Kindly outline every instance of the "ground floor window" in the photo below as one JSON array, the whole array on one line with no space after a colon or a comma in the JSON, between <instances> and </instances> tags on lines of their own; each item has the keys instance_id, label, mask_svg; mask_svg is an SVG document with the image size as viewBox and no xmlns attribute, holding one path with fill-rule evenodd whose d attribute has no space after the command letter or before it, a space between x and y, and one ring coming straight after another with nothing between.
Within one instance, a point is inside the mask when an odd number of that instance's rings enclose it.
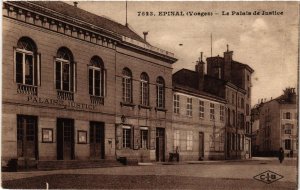
<instances>
[{"instance_id":1,"label":"ground floor window","mask_svg":"<svg viewBox=\"0 0 300 190\"><path fill-rule=\"evenodd\" d=\"M131 128L129 127L123 127L123 148L131 148L131 137L132 139L131 134Z\"/></svg>"},{"instance_id":2,"label":"ground floor window","mask_svg":"<svg viewBox=\"0 0 300 190\"><path fill-rule=\"evenodd\" d=\"M179 148L180 144L179 142L180 138L180 131L179 130L175 130L174 133L174 151L175 153L178 148Z\"/></svg>"},{"instance_id":3,"label":"ground floor window","mask_svg":"<svg viewBox=\"0 0 300 190\"><path fill-rule=\"evenodd\" d=\"M143 130L142 128L141 133L141 148L143 149L147 149L148 147L148 130Z\"/></svg>"},{"instance_id":4,"label":"ground floor window","mask_svg":"<svg viewBox=\"0 0 300 190\"><path fill-rule=\"evenodd\" d=\"M285 139L285 149L287 150L291 150L291 140L289 139Z\"/></svg>"},{"instance_id":5,"label":"ground floor window","mask_svg":"<svg viewBox=\"0 0 300 190\"><path fill-rule=\"evenodd\" d=\"M191 131L187 131L187 150L192 150L193 146L193 132Z\"/></svg>"}]
</instances>

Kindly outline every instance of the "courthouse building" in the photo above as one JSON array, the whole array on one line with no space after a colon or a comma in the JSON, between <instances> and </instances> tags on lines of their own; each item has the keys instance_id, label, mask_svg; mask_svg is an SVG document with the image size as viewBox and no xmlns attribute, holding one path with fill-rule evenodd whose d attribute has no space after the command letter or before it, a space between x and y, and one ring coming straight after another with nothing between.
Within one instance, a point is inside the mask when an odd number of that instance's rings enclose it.
<instances>
[{"instance_id":1,"label":"courthouse building","mask_svg":"<svg viewBox=\"0 0 300 190\"><path fill-rule=\"evenodd\" d=\"M3 3L3 52L2 77L3 81L2 112L2 161L6 162L12 159L18 159L19 165L34 165L47 160L113 160L123 156L140 160L151 160L164 161L168 155L166 135L171 126L172 112L172 65L176 60L173 54L152 46L128 27L62 2L18 2L8 1Z\"/></svg>"}]
</instances>

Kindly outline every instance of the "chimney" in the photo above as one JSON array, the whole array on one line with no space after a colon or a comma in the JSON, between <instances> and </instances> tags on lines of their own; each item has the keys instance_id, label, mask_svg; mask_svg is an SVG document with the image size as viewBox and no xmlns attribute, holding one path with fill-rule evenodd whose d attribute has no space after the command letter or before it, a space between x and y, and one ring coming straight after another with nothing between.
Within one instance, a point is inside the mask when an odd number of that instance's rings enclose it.
<instances>
[{"instance_id":1,"label":"chimney","mask_svg":"<svg viewBox=\"0 0 300 190\"><path fill-rule=\"evenodd\" d=\"M229 46L227 43L227 50L228 51L224 52L224 79L227 81L231 81L231 77L232 63L232 59L233 51L229 51Z\"/></svg>"},{"instance_id":2,"label":"chimney","mask_svg":"<svg viewBox=\"0 0 300 190\"><path fill-rule=\"evenodd\" d=\"M143 32L145 42L146 40L147 42L146 38L148 34L148 32Z\"/></svg>"},{"instance_id":3,"label":"chimney","mask_svg":"<svg viewBox=\"0 0 300 190\"><path fill-rule=\"evenodd\" d=\"M195 67L195 71L197 72L198 78L198 88L199 90L203 90L204 86L204 67L205 63L203 61L203 53L202 51L198 61L195 63L197 63Z\"/></svg>"},{"instance_id":4,"label":"chimney","mask_svg":"<svg viewBox=\"0 0 300 190\"><path fill-rule=\"evenodd\" d=\"M77 7L78 3L76 0L75 2L73 2L74 7Z\"/></svg>"}]
</instances>

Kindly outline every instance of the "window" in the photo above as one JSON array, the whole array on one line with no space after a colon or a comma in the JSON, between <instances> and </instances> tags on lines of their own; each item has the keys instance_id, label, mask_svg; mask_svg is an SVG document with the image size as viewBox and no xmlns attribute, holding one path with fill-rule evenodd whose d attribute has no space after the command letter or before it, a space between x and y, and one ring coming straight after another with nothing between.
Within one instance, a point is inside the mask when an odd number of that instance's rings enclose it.
<instances>
[{"instance_id":1,"label":"window","mask_svg":"<svg viewBox=\"0 0 300 190\"><path fill-rule=\"evenodd\" d=\"M174 152L176 152L176 149L180 147L180 142L179 144L180 140L180 131L178 130L174 130Z\"/></svg>"},{"instance_id":2,"label":"window","mask_svg":"<svg viewBox=\"0 0 300 190\"><path fill-rule=\"evenodd\" d=\"M246 115L249 116L249 104L246 104Z\"/></svg>"},{"instance_id":3,"label":"window","mask_svg":"<svg viewBox=\"0 0 300 190\"><path fill-rule=\"evenodd\" d=\"M232 94L232 104L235 104L235 100L234 99L235 97L233 93Z\"/></svg>"},{"instance_id":4,"label":"window","mask_svg":"<svg viewBox=\"0 0 300 190\"><path fill-rule=\"evenodd\" d=\"M105 93L105 79L104 64L101 58L97 56L95 56L90 60L89 69L89 94L94 96L103 97Z\"/></svg>"},{"instance_id":5,"label":"window","mask_svg":"<svg viewBox=\"0 0 300 190\"><path fill-rule=\"evenodd\" d=\"M75 83L75 66L73 60L73 56L70 50L64 47L60 47L57 52L57 56L55 60L56 80L56 89L59 90L63 91L72 92L74 91Z\"/></svg>"},{"instance_id":6,"label":"window","mask_svg":"<svg viewBox=\"0 0 300 190\"><path fill-rule=\"evenodd\" d=\"M20 38L14 51L15 57L14 62L15 60L15 81L20 84L27 85L35 86L39 85L40 81L40 75L39 77L40 69L40 55L37 54L37 49L35 44L31 39L26 37L21 37L23 38Z\"/></svg>"},{"instance_id":7,"label":"window","mask_svg":"<svg viewBox=\"0 0 300 190\"><path fill-rule=\"evenodd\" d=\"M224 106L220 105L220 121L224 122Z\"/></svg>"},{"instance_id":8,"label":"window","mask_svg":"<svg viewBox=\"0 0 300 190\"><path fill-rule=\"evenodd\" d=\"M240 104L240 97L237 97L237 106L240 107L241 107Z\"/></svg>"},{"instance_id":9,"label":"window","mask_svg":"<svg viewBox=\"0 0 300 190\"><path fill-rule=\"evenodd\" d=\"M241 98L241 108L244 109L244 98ZM248 107L248 109L249 109L249 108Z\"/></svg>"},{"instance_id":10,"label":"window","mask_svg":"<svg viewBox=\"0 0 300 190\"><path fill-rule=\"evenodd\" d=\"M175 113L179 114L180 110L180 99L178 94L174 94L173 99L174 109L174 113Z\"/></svg>"},{"instance_id":11,"label":"window","mask_svg":"<svg viewBox=\"0 0 300 190\"><path fill-rule=\"evenodd\" d=\"M199 100L199 116L200 118L204 118L204 101Z\"/></svg>"},{"instance_id":12,"label":"window","mask_svg":"<svg viewBox=\"0 0 300 190\"><path fill-rule=\"evenodd\" d=\"M290 112L286 112L285 114L284 112L283 118L286 119L291 119L291 113Z\"/></svg>"},{"instance_id":13,"label":"window","mask_svg":"<svg viewBox=\"0 0 300 190\"><path fill-rule=\"evenodd\" d=\"M249 75L247 75L247 81L251 80L250 79Z\"/></svg>"},{"instance_id":14,"label":"window","mask_svg":"<svg viewBox=\"0 0 300 190\"><path fill-rule=\"evenodd\" d=\"M129 127L125 126L124 128L123 126L123 148L131 148L131 137L132 139L131 134L131 127Z\"/></svg>"},{"instance_id":15,"label":"window","mask_svg":"<svg viewBox=\"0 0 300 190\"><path fill-rule=\"evenodd\" d=\"M193 132L191 131L187 131L187 150L192 150L193 146Z\"/></svg>"},{"instance_id":16,"label":"window","mask_svg":"<svg viewBox=\"0 0 300 190\"><path fill-rule=\"evenodd\" d=\"M235 119L236 121L235 113L234 109L233 111L232 109L232 123L234 127L236 123L236 122Z\"/></svg>"},{"instance_id":17,"label":"window","mask_svg":"<svg viewBox=\"0 0 300 190\"><path fill-rule=\"evenodd\" d=\"M147 149L148 147L148 130L141 130L141 148L143 149Z\"/></svg>"},{"instance_id":18,"label":"window","mask_svg":"<svg viewBox=\"0 0 300 190\"><path fill-rule=\"evenodd\" d=\"M192 98L187 98L187 105L186 112L187 116L192 116Z\"/></svg>"},{"instance_id":19,"label":"window","mask_svg":"<svg viewBox=\"0 0 300 190\"><path fill-rule=\"evenodd\" d=\"M149 106L149 78L147 74L146 73L142 73L140 77L141 91L140 97L140 101L141 105L148 106Z\"/></svg>"},{"instance_id":20,"label":"window","mask_svg":"<svg viewBox=\"0 0 300 190\"><path fill-rule=\"evenodd\" d=\"M131 71L127 68L124 68L122 72L123 77L122 80L123 97L123 102L131 103L132 101L132 75Z\"/></svg>"},{"instance_id":21,"label":"window","mask_svg":"<svg viewBox=\"0 0 300 190\"><path fill-rule=\"evenodd\" d=\"M250 97L250 87L248 87L247 95L249 99Z\"/></svg>"},{"instance_id":22,"label":"window","mask_svg":"<svg viewBox=\"0 0 300 190\"><path fill-rule=\"evenodd\" d=\"M212 103L210 103L210 120L214 120L215 119L215 115L214 104Z\"/></svg>"},{"instance_id":23,"label":"window","mask_svg":"<svg viewBox=\"0 0 300 190\"><path fill-rule=\"evenodd\" d=\"M162 77L158 77L156 83L157 81L157 107L160 108L164 108L165 106L165 86L164 79Z\"/></svg>"},{"instance_id":24,"label":"window","mask_svg":"<svg viewBox=\"0 0 300 190\"><path fill-rule=\"evenodd\" d=\"M286 129L285 132L285 134L291 134L291 129Z\"/></svg>"},{"instance_id":25,"label":"window","mask_svg":"<svg viewBox=\"0 0 300 190\"><path fill-rule=\"evenodd\" d=\"M231 125L230 111L230 109L228 107L227 114L227 124L230 125Z\"/></svg>"},{"instance_id":26,"label":"window","mask_svg":"<svg viewBox=\"0 0 300 190\"><path fill-rule=\"evenodd\" d=\"M285 149L287 150L291 150L291 140L289 139L285 139Z\"/></svg>"},{"instance_id":27,"label":"window","mask_svg":"<svg viewBox=\"0 0 300 190\"><path fill-rule=\"evenodd\" d=\"M249 122L246 122L246 133L249 134L250 134L250 126Z\"/></svg>"}]
</instances>

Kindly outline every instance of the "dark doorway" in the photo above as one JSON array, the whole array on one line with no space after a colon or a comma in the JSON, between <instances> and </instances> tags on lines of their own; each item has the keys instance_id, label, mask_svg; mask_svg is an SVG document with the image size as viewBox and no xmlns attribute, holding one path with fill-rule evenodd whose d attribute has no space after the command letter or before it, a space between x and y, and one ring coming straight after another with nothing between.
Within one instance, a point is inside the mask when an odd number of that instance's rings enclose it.
<instances>
[{"instance_id":1,"label":"dark doorway","mask_svg":"<svg viewBox=\"0 0 300 190\"><path fill-rule=\"evenodd\" d=\"M161 162L165 161L165 129L163 128L156 128L156 161L161 161Z\"/></svg>"},{"instance_id":2,"label":"dark doorway","mask_svg":"<svg viewBox=\"0 0 300 190\"><path fill-rule=\"evenodd\" d=\"M231 142L230 144L231 140L231 136L230 133L227 133L226 146L226 159L230 158L230 154Z\"/></svg>"},{"instance_id":3,"label":"dark doorway","mask_svg":"<svg viewBox=\"0 0 300 190\"><path fill-rule=\"evenodd\" d=\"M90 122L90 158L93 159L104 159L105 152L104 149L104 123L100 122Z\"/></svg>"},{"instance_id":4,"label":"dark doorway","mask_svg":"<svg viewBox=\"0 0 300 190\"><path fill-rule=\"evenodd\" d=\"M203 132L199 132L199 160L205 159L204 158L204 133Z\"/></svg>"},{"instance_id":5,"label":"dark doorway","mask_svg":"<svg viewBox=\"0 0 300 190\"><path fill-rule=\"evenodd\" d=\"M38 159L38 142L37 133L38 135L37 128L37 117L35 116L17 115L17 153L18 157L22 157L26 159L24 160L31 159Z\"/></svg>"},{"instance_id":6,"label":"dark doorway","mask_svg":"<svg viewBox=\"0 0 300 190\"><path fill-rule=\"evenodd\" d=\"M74 159L74 120L72 119L58 118L57 121L57 159L60 160L70 160Z\"/></svg>"}]
</instances>

